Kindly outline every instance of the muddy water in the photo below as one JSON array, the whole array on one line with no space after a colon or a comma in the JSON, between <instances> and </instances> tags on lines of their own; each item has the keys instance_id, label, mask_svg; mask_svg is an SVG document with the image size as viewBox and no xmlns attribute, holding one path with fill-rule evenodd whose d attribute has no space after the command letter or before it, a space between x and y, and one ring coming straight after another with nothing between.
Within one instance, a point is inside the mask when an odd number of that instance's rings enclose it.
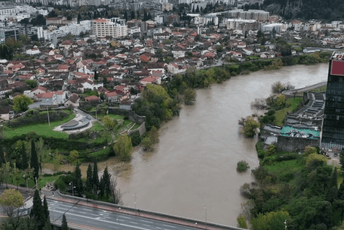
<instances>
[{"instance_id":1,"label":"muddy water","mask_svg":"<svg viewBox=\"0 0 344 230\"><path fill-rule=\"evenodd\" d=\"M250 107L250 103L256 98L266 97L270 95L272 84L277 81L284 83L288 82L299 88L327 80L327 64L319 64L321 65L285 67L277 71L261 71L242 76L235 77L219 85L215 84L209 89L197 90L197 100L194 106L184 106L179 116L161 127L160 134L160 141L154 152L145 153L138 149L133 152L133 160L128 164L118 163L113 159L103 162L99 168L103 168L107 165L117 177L117 181L123 196L124 205L135 207L135 195L137 208L149 210L203 220L228 225L237 225L236 219L241 211L241 203L245 200L240 196L239 189L242 184L253 181L250 173L240 174L236 172L236 165L238 161L243 160L247 161L252 169L259 165L255 149L255 139L248 139L241 136L237 120L255 112Z\"/></svg>"}]
</instances>

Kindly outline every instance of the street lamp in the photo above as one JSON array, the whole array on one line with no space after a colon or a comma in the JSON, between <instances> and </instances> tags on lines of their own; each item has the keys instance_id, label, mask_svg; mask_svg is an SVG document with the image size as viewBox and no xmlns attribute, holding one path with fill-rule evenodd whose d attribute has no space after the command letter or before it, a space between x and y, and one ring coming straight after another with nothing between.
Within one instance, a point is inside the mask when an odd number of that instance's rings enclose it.
<instances>
[{"instance_id":1,"label":"street lamp","mask_svg":"<svg viewBox=\"0 0 344 230\"><path fill-rule=\"evenodd\" d=\"M74 181L72 181L68 184L72 186L72 196L74 196L74 188L75 188L77 187L74 187L73 182Z\"/></svg>"}]
</instances>

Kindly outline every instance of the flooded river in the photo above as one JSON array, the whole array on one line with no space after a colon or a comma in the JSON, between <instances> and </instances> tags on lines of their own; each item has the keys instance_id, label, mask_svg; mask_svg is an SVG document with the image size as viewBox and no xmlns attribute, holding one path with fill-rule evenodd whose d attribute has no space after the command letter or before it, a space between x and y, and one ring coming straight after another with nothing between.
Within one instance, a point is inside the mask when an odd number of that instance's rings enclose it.
<instances>
[{"instance_id":1,"label":"flooded river","mask_svg":"<svg viewBox=\"0 0 344 230\"><path fill-rule=\"evenodd\" d=\"M239 187L246 182L251 182L252 178L249 172L242 174L237 173L236 168L237 161L246 160L252 169L258 166L259 162L255 150L256 139L248 139L241 136L237 120L255 112L250 108L250 104L254 99L270 96L271 86L274 82L290 83L298 88L328 80L327 79L328 64L319 64L321 65L285 67L277 71L261 71L252 73L248 75L234 77L222 84L214 84L208 89L197 90L197 100L194 106L184 106L179 116L162 126L160 130L160 142L156 147L154 152L145 153L138 149L133 154L132 162L118 164L111 159L106 162L102 162L99 168L109 166L111 171L117 176L117 182L123 196L124 205L134 207L136 198L136 207L143 209L203 220L228 225L237 225L236 219L241 211L241 203L245 200L240 196Z\"/></svg>"}]
</instances>

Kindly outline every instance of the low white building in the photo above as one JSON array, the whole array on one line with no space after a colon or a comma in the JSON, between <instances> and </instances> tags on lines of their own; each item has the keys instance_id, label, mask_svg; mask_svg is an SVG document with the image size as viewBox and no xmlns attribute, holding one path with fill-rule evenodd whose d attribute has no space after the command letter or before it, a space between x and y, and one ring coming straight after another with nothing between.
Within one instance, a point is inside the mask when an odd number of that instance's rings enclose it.
<instances>
[{"instance_id":1,"label":"low white building","mask_svg":"<svg viewBox=\"0 0 344 230\"><path fill-rule=\"evenodd\" d=\"M26 54L31 55L33 55L40 54L40 50L38 48L34 48L32 49L26 50Z\"/></svg>"}]
</instances>

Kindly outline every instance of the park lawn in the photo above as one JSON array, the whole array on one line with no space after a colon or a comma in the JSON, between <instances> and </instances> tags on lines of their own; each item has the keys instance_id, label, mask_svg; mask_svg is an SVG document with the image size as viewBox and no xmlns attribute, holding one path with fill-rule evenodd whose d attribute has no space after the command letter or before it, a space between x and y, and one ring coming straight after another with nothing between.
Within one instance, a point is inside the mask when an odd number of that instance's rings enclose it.
<instances>
[{"instance_id":1,"label":"park lawn","mask_svg":"<svg viewBox=\"0 0 344 230\"><path fill-rule=\"evenodd\" d=\"M302 102L302 98L298 97L294 98L296 99L292 98L287 99L287 103L288 101L290 104L290 106L286 108L276 111L275 115L276 117L275 122L274 120L274 125L282 127L285 117L289 111L290 114L294 109L296 109L301 102Z\"/></svg>"},{"instance_id":2,"label":"park lawn","mask_svg":"<svg viewBox=\"0 0 344 230\"><path fill-rule=\"evenodd\" d=\"M99 121L95 121L93 124L93 126L88 130L93 131L100 131L104 130L104 128Z\"/></svg>"},{"instance_id":3,"label":"park lawn","mask_svg":"<svg viewBox=\"0 0 344 230\"><path fill-rule=\"evenodd\" d=\"M11 138L15 136L19 136L23 134L28 134L26 133L34 132L38 135L57 138L63 138L68 139L69 135L69 134L63 132L53 131L54 128L71 120L76 116L73 112L69 117L61 121L50 122L52 123L49 127L48 123L29 125L25 126L16 128L13 128L5 127L6 134L6 138Z\"/></svg>"}]
</instances>

